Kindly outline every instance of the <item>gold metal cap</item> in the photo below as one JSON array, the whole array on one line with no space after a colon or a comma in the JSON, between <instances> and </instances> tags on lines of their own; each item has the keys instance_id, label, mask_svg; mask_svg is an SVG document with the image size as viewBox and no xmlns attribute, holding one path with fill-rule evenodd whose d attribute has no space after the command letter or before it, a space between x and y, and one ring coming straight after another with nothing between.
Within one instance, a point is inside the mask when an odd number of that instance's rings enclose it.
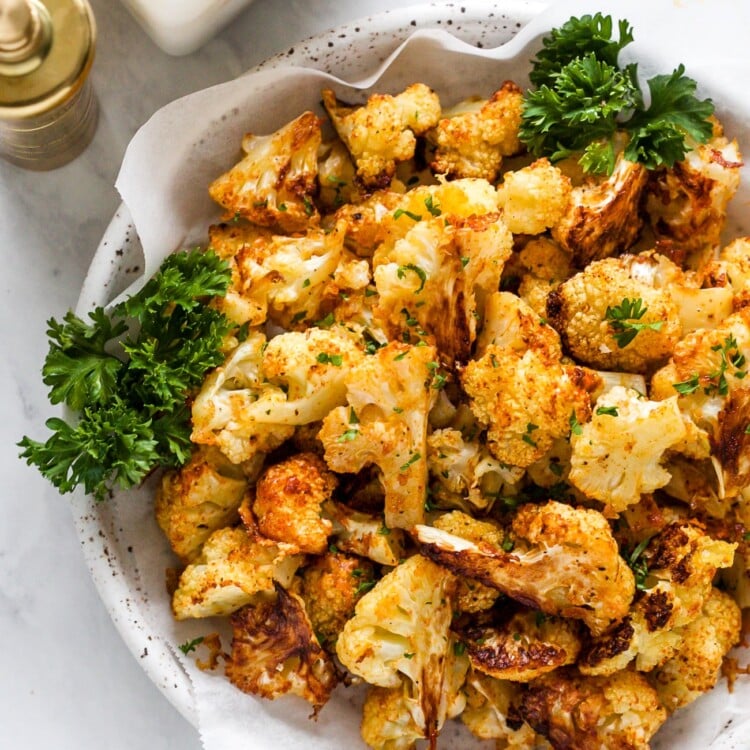
<instances>
[{"instance_id":1,"label":"gold metal cap","mask_svg":"<svg viewBox=\"0 0 750 750\"><path fill-rule=\"evenodd\" d=\"M20 120L43 115L71 98L83 85L93 62L96 30L94 16L86 0L0 0L0 120Z\"/></svg>"}]
</instances>

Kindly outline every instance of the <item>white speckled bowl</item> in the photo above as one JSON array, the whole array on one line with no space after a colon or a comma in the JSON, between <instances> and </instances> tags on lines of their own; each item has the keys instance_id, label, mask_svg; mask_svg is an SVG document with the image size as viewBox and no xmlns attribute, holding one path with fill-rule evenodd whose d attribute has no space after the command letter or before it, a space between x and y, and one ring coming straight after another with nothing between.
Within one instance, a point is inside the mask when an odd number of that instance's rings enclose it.
<instances>
[{"instance_id":1,"label":"white speckled bowl","mask_svg":"<svg viewBox=\"0 0 750 750\"><path fill-rule=\"evenodd\" d=\"M349 80L357 79L378 66L410 34L417 28L443 28L464 40L483 47L495 47L511 39L519 29L547 4L517 0L496 2L468 2L421 5L370 16L306 40L264 62L256 70L291 65L320 69ZM138 523L124 509L127 505L111 501L98 504L79 492L73 496L72 507L85 558L102 599L125 642L154 683L191 723L197 723L190 681L174 654L156 634L150 631L133 550L139 543ZM77 314L84 314L97 305L105 305L133 282L142 272L142 251L127 208L123 203L115 214L102 239L88 271L77 305ZM154 524L149 516L143 523Z\"/></svg>"}]
</instances>

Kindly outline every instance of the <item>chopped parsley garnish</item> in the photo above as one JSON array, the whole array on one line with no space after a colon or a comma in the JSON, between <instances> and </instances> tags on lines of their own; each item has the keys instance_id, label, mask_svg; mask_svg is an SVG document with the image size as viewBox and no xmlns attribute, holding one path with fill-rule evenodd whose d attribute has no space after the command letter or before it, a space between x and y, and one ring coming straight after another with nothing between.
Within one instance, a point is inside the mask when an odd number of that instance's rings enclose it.
<instances>
[{"instance_id":1,"label":"chopped parsley garnish","mask_svg":"<svg viewBox=\"0 0 750 750\"><path fill-rule=\"evenodd\" d=\"M404 209L398 209L394 213L392 218L397 219L404 215L416 222L421 220L423 216Z\"/></svg>"},{"instance_id":2,"label":"chopped parsley garnish","mask_svg":"<svg viewBox=\"0 0 750 750\"><path fill-rule=\"evenodd\" d=\"M616 417L618 416L618 411L617 407L599 407L595 410L597 415L604 415Z\"/></svg>"},{"instance_id":3,"label":"chopped parsley garnish","mask_svg":"<svg viewBox=\"0 0 750 750\"><path fill-rule=\"evenodd\" d=\"M197 646L199 646L204 640L204 636L200 636L196 638L179 645L178 647L181 652L186 655L196 650Z\"/></svg>"},{"instance_id":4,"label":"chopped parsley garnish","mask_svg":"<svg viewBox=\"0 0 750 750\"><path fill-rule=\"evenodd\" d=\"M332 312L329 313L323 318L315 322L314 325L321 328L330 328L335 322L335 318Z\"/></svg>"},{"instance_id":5,"label":"chopped parsley garnish","mask_svg":"<svg viewBox=\"0 0 750 750\"><path fill-rule=\"evenodd\" d=\"M415 294L420 293L424 288L427 278L426 272L420 267L414 264L399 265L397 271L397 276L399 279L403 279L408 271L415 273L418 277L420 281L420 286L415 290Z\"/></svg>"},{"instance_id":6,"label":"chopped parsley garnish","mask_svg":"<svg viewBox=\"0 0 750 750\"><path fill-rule=\"evenodd\" d=\"M418 452L414 452L410 457L408 461L403 464L400 468L400 471L406 471L415 463L421 459L421 454Z\"/></svg>"},{"instance_id":7,"label":"chopped parsley garnish","mask_svg":"<svg viewBox=\"0 0 750 750\"><path fill-rule=\"evenodd\" d=\"M648 323L642 323L638 322L649 309L643 305L643 300L639 298L630 299L625 297L619 306L608 306L605 315L605 320L609 322L613 337L616 341L619 348L623 348L633 341L639 332L646 329L658 331L663 327L663 321L656 321Z\"/></svg>"},{"instance_id":8,"label":"chopped parsley garnish","mask_svg":"<svg viewBox=\"0 0 750 750\"><path fill-rule=\"evenodd\" d=\"M532 439L531 435L534 431L538 429L538 425L532 423L528 423L526 427L526 432L522 436L522 440L528 444L533 447L537 447L537 443Z\"/></svg>"},{"instance_id":9,"label":"chopped parsley garnish","mask_svg":"<svg viewBox=\"0 0 750 750\"><path fill-rule=\"evenodd\" d=\"M582 427L577 418L575 411L573 411L569 418L569 424L572 434L577 435L582 435Z\"/></svg>"},{"instance_id":10,"label":"chopped parsley garnish","mask_svg":"<svg viewBox=\"0 0 750 750\"><path fill-rule=\"evenodd\" d=\"M316 358L317 362L324 364L330 364L336 366L341 366L343 363L343 356L339 354L334 354L332 355L325 352L320 352Z\"/></svg>"},{"instance_id":11,"label":"chopped parsley garnish","mask_svg":"<svg viewBox=\"0 0 750 750\"><path fill-rule=\"evenodd\" d=\"M696 99L696 82L685 75L685 68L680 64L671 74L654 76L647 81L650 102L648 108L637 75L637 65L631 64L621 67L618 62L619 52L634 39L631 26L625 19L617 22L617 39L613 38L613 22L611 17L598 13L570 19L543 39L541 49L532 63L530 78L535 87L525 94L520 138L533 154L557 160L575 154L585 172L612 174L615 162L615 134L622 130L629 136L623 157L652 169L662 166L670 167L687 154L686 136L705 144L713 133L709 119L715 109L711 101Z\"/></svg>"},{"instance_id":12,"label":"chopped parsley garnish","mask_svg":"<svg viewBox=\"0 0 750 750\"><path fill-rule=\"evenodd\" d=\"M627 561L629 566L634 573L636 586L637 590L647 590L654 586L647 581L649 575L649 571L647 562L642 556L652 537L647 537L638 544L627 557Z\"/></svg>"},{"instance_id":13,"label":"chopped parsley garnish","mask_svg":"<svg viewBox=\"0 0 750 750\"><path fill-rule=\"evenodd\" d=\"M720 354L719 368L709 373L695 373L687 380L673 384L673 388L681 395L689 395L702 388L705 395L717 395L724 396L728 394L729 386L726 375L728 373L734 377L741 380L745 378L747 374L746 364L746 356L739 351L737 341L731 333L724 339L723 343L711 346L711 350Z\"/></svg>"},{"instance_id":14,"label":"chopped parsley garnish","mask_svg":"<svg viewBox=\"0 0 750 750\"><path fill-rule=\"evenodd\" d=\"M442 211L438 204L435 203L432 195L428 195L424 200L425 205L427 209L432 216L437 217L441 215Z\"/></svg>"}]
</instances>

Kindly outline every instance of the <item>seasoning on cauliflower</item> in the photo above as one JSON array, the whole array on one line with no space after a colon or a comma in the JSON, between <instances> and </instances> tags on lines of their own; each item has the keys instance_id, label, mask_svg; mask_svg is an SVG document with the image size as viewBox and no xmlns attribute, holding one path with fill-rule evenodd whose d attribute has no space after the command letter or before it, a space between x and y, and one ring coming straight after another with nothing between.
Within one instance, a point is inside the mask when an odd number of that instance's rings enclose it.
<instances>
[{"instance_id":1,"label":"seasoning on cauliflower","mask_svg":"<svg viewBox=\"0 0 750 750\"><path fill-rule=\"evenodd\" d=\"M354 616L346 624L336 644L336 651L341 662L349 671L374 685L386 688L398 688L407 677L409 698L413 701L412 715L422 735L433 743L447 716L463 680L457 679L453 671L456 656L450 636L455 579L450 572L419 555L414 555L387 574L357 603Z\"/></svg>"},{"instance_id":2,"label":"seasoning on cauliflower","mask_svg":"<svg viewBox=\"0 0 750 750\"><path fill-rule=\"evenodd\" d=\"M381 473L380 479L385 491L385 519L387 527L409 529L424 519L424 507L427 485L427 435L428 415L437 395L433 382L437 352L432 346L413 346L394 342L377 350L374 355L365 357L345 374L347 408L343 406L331 410L325 418L319 436L325 448L325 460L332 470L341 473L355 473L372 464L377 465Z\"/></svg>"},{"instance_id":3,"label":"seasoning on cauliflower","mask_svg":"<svg viewBox=\"0 0 750 750\"><path fill-rule=\"evenodd\" d=\"M199 557L185 568L180 576L178 586L173 595L172 607L175 618L179 620L227 615L253 601L257 593L273 591L276 581L287 587L303 559L295 546L281 542L273 542L241 527L221 529L212 533L204 544Z\"/></svg>"},{"instance_id":4,"label":"seasoning on cauliflower","mask_svg":"<svg viewBox=\"0 0 750 750\"><path fill-rule=\"evenodd\" d=\"M568 352L583 364L607 370L624 370L630 372L643 372L669 358L683 333L678 308L668 289L661 286L659 265L672 263L663 257L625 255L593 262L582 271L565 281L547 297L547 313L549 322L559 333Z\"/></svg>"},{"instance_id":5,"label":"seasoning on cauliflower","mask_svg":"<svg viewBox=\"0 0 750 750\"><path fill-rule=\"evenodd\" d=\"M699 269L718 246L726 218L727 205L739 187L742 157L736 140L729 141L723 134L723 130L718 121L714 121L714 135L706 144L695 144L682 161L675 163L673 167L659 169L650 173L645 192L644 210L657 239L673 241L688 253L688 265Z\"/></svg>"},{"instance_id":6,"label":"seasoning on cauliflower","mask_svg":"<svg viewBox=\"0 0 750 750\"><path fill-rule=\"evenodd\" d=\"M414 717L413 704L404 683L403 687L388 688L373 686L368 690L362 709L361 736L365 743L374 750L414 750L416 740L424 739L424 729L420 727Z\"/></svg>"},{"instance_id":7,"label":"seasoning on cauliflower","mask_svg":"<svg viewBox=\"0 0 750 750\"><path fill-rule=\"evenodd\" d=\"M575 663L581 647L578 623L572 620L546 616L542 613L531 610L521 610L502 623L474 624L460 630L461 641L466 647L466 651L473 669L498 679L516 682L528 682L541 675L563 666Z\"/></svg>"},{"instance_id":8,"label":"seasoning on cauliflower","mask_svg":"<svg viewBox=\"0 0 750 750\"><path fill-rule=\"evenodd\" d=\"M648 750L651 739L666 719L667 715L655 691L644 676L632 671L622 671L606 677L583 677L568 669L561 669L540 677L529 685L529 689L523 693L517 707L519 716L537 732L548 739L555 748L574 748L578 750Z\"/></svg>"},{"instance_id":9,"label":"seasoning on cauliflower","mask_svg":"<svg viewBox=\"0 0 750 750\"><path fill-rule=\"evenodd\" d=\"M248 481L242 466L231 463L220 451L209 447L199 447L192 455L187 464L180 468L166 471L160 481L156 491L155 508L156 520L168 539L172 549L183 562L191 562L199 553L201 547L212 532L235 523L238 519L237 511L244 496Z\"/></svg>"},{"instance_id":10,"label":"seasoning on cauliflower","mask_svg":"<svg viewBox=\"0 0 750 750\"><path fill-rule=\"evenodd\" d=\"M321 143L318 152L318 167L317 171L318 187L318 201L324 211L334 211L342 206L350 204L359 204L365 197L355 179L356 171L346 146L337 138Z\"/></svg>"},{"instance_id":11,"label":"seasoning on cauliflower","mask_svg":"<svg viewBox=\"0 0 750 750\"><path fill-rule=\"evenodd\" d=\"M471 669L464 689L466 693L466 707L461 715L461 719L473 735L481 739L497 739L497 750L548 750L551 746L526 723L515 720L513 706L520 700L521 685L505 680L499 680Z\"/></svg>"},{"instance_id":12,"label":"seasoning on cauliflower","mask_svg":"<svg viewBox=\"0 0 750 750\"><path fill-rule=\"evenodd\" d=\"M348 106L337 100L335 93L329 89L322 90L323 104L337 133L348 149L356 166L358 179L368 188L383 188L389 185L395 173L397 164L413 158L416 146L416 136L422 135L437 124L441 112L439 98L428 86L416 82L396 96L385 94L372 94L364 106Z\"/></svg>"},{"instance_id":13,"label":"seasoning on cauliflower","mask_svg":"<svg viewBox=\"0 0 750 750\"><path fill-rule=\"evenodd\" d=\"M375 573L373 564L368 560L336 551L317 556L301 572L302 585L301 594L315 634L323 646L329 648L334 645L345 624L353 615L357 601L374 586Z\"/></svg>"},{"instance_id":14,"label":"seasoning on cauliflower","mask_svg":"<svg viewBox=\"0 0 750 750\"><path fill-rule=\"evenodd\" d=\"M713 580L718 570L731 566L736 545L711 538L697 522L672 522L650 540L639 556L631 555L631 563L636 571L639 592L628 616L588 644L580 658L579 669L586 674L607 674L624 669L634 659L638 671L649 671L667 661L681 648L682 636L681 629L697 618L711 593Z\"/></svg>"},{"instance_id":15,"label":"seasoning on cauliflower","mask_svg":"<svg viewBox=\"0 0 750 750\"><path fill-rule=\"evenodd\" d=\"M323 516L333 524L333 532L336 547L340 550L367 558L378 564L394 567L406 557L405 535L402 529L387 527L382 516L356 510L334 501L327 501L323 507Z\"/></svg>"},{"instance_id":16,"label":"seasoning on cauliflower","mask_svg":"<svg viewBox=\"0 0 750 750\"><path fill-rule=\"evenodd\" d=\"M337 478L317 455L309 453L300 453L283 460L267 468L257 481L252 509L260 532L268 538L289 543L298 547L301 552L309 554L323 554L328 546L328 538L333 529L333 524L322 516L322 508L338 484Z\"/></svg>"},{"instance_id":17,"label":"seasoning on cauliflower","mask_svg":"<svg viewBox=\"0 0 750 750\"><path fill-rule=\"evenodd\" d=\"M315 715L328 700L338 681L337 670L331 658L318 642L302 601L296 594L285 591L279 584L275 584L276 596L244 607L231 616L233 634L231 655L225 667L227 677L240 690L272 700L287 694L299 695L313 705Z\"/></svg>"},{"instance_id":18,"label":"seasoning on cauliflower","mask_svg":"<svg viewBox=\"0 0 750 750\"><path fill-rule=\"evenodd\" d=\"M479 423L488 427L487 437L489 449L498 460L511 466L526 467L538 460L550 449L555 439L569 434L572 414L580 422L587 421L590 411L589 394L581 384L582 376L580 369L551 358L547 350L540 348L529 348L523 353L507 346L488 345L479 359L471 360L461 372L461 383L470 400L470 406Z\"/></svg>"},{"instance_id":19,"label":"seasoning on cauliflower","mask_svg":"<svg viewBox=\"0 0 750 750\"><path fill-rule=\"evenodd\" d=\"M317 154L321 141L321 120L311 112L306 112L271 135L260 136L248 134L243 138L242 147L246 155L227 172L211 183L208 194L230 214L243 216L255 224L271 227L276 226L287 232L303 231L318 214L312 199L317 183Z\"/></svg>"},{"instance_id":20,"label":"seasoning on cauliflower","mask_svg":"<svg viewBox=\"0 0 750 750\"><path fill-rule=\"evenodd\" d=\"M226 296L216 301L217 307L239 324L260 325L268 320L285 328L312 322L324 317L324 312L338 301L341 293L348 294L366 288L370 281L370 270L366 261L358 259L344 248L345 224L339 221L329 229L308 228L307 232L290 237L274 234L250 225L233 222L214 226L210 230L210 244L220 256L230 263L233 278Z\"/></svg>"},{"instance_id":21,"label":"seasoning on cauliflower","mask_svg":"<svg viewBox=\"0 0 750 750\"><path fill-rule=\"evenodd\" d=\"M520 507L513 519L507 538L500 544L487 540L475 541L423 525L417 526L415 530L421 553L458 574L474 578L530 607L541 610L546 614L581 619L593 633L601 633L612 623L627 615L635 590L634 576L622 558L608 523L599 511L571 507L553 500L541 505L526 504ZM479 523L466 516L466 525Z\"/></svg>"},{"instance_id":22,"label":"seasoning on cauliflower","mask_svg":"<svg viewBox=\"0 0 750 750\"><path fill-rule=\"evenodd\" d=\"M569 481L588 497L603 502L605 515L613 516L639 501L642 494L648 493L666 485L670 479L670 474L662 465L663 454L685 437L686 429L678 407L676 396L663 401L649 401L632 389L616 386L599 397L590 422L575 427L570 439L572 450Z\"/></svg>"},{"instance_id":23,"label":"seasoning on cauliflower","mask_svg":"<svg viewBox=\"0 0 750 750\"><path fill-rule=\"evenodd\" d=\"M559 224L568 208L571 192L571 184L569 178L562 173L558 167L552 165L547 158L542 158L519 170L506 172L498 189L499 202L503 210L503 219L513 234L538 235Z\"/></svg>"},{"instance_id":24,"label":"seasoning on cauliflower","mask_svg":"<svg viewBox=\"0 0 750 750\"><path fill-rule=\"evenodd\" d=\"M488 100L477 98L466 100L445 111L437 124L426 136L435 148L430 168L436 173L445 175L450 178L483 178L490 182L495 182L504 156L510 156L520 152L522 147L518 137L523 99L523 92L513 81L506 81Z\"/></svg>"},{"instance_id":25,"label":"seasoning on cauliflower","mask_svg":"<svg viewBox=\"0 0 750 750\"><path fill-rule=\"evenodd\" d=\"M658 694L661 702L670 713L690 703L715 686L719 678L724 658L733 646L739 644L742 627L742 612L731 596L713 587L698 617L680 630L681 640L679 651L654 672L651 682Z\"/></svg>"},{"instance_id":26,"label":"seasoning on cauliflower","mask_svg":"<svg viewBox=\"0 0 750 750\"><path fill-rule=\"evenodd\" d=\"M628 249L637 241L644 221L640 218L640 200L649 175L646 168L619 155L612 173L609 177L587 176L580 185L574 183L567 210L561 219L552 229L552 237L572 255L575 267L583 268L590 262L618 254Z\"/></svg>"},{"instance_id":27,"label":"seasoning on cauliflower","mask_svg":"<svg viewBox=\"0 0 750 750\"><path fill-rule=\"evenodd\" d=\"M355 337L338 325L327 329L315 327L301 332L282 333L267 341L262 333L253 332L229 355L225 363L207 377L193 405L193 426L192 441L198 444L217 445L234 463L246 460L259 452L267 452L279 446L294 433L295 426L318 421L340 404L345 403L346 386L344 380L350 368L363 359L364 355Z\"/></svg>"}]
</instances>

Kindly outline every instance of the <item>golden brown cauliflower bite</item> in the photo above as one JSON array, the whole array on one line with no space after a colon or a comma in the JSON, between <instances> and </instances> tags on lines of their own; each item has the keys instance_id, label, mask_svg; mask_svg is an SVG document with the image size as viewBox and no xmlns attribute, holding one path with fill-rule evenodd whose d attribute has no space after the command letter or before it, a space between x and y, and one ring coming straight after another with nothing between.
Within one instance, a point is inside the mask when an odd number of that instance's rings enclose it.
<instances>
[{"instance_id":1,"label":"golden brown cauliflower bite","mask_svg":"<svg viewBox=\"0 0 750 750\"><path fill-rule=\"evenodd\" d=\"M357 601L375 585L375 566L368 560L336 551L315 557L301 572L302 585L301 595L312 624L313 629L322 645L329 647L334 645L346 622L353 616Z\"/></svg>"},{"instance_id":2,"label":"golden brown cauliflower bite","mask_svg":"<svg viewBox=\"0 0 750 750\"><path fill-rule=\"evenodd\" d=\"M337 669L331 658L319 644L301 598L276 583L275 596L244 607L230 617L233 633L231 655L225 667L227 677L239 690L273 700L285 694L297 695L312 704L316 713L328 700L338 681Z\"/></svg>"},{"instance_id":3,"label":"golden brown cauliflower bite","mask_svg":"<svg viewBox=\"0 0 750 750\"><path fill-rule=\"evenodd\" d=\"M437 124L441 111L438 95L423 83L414 83L398 95L372 94L362 106L350 106L338 101L334 92L329 89L322 90L323 103L337 133L347 147L356 166L358 179L368 188L383 188L389 185L395 173L397 164L413 158L416 146L416 136L422 135Z\"/></svg>"},{"instance_id":4,"label":"golden brown cauliflower bite","mask_svg":"<svg viewBox=\"0 0 750 750\"><path fill-rule=\"evenodd\" d=\"M440 121L427 135L435 149L430 167L436 174L443 174L450 178L482 178L493 183L498 175L504 157L519 153L522 147L518 138L523 98L522 90L511 81L507 81L487 100L476 98L466 100L443 112Z\"/></svg>"},{"instance_id":5,"label":"golden brown cauliflower bite","mask_svg":"<svg viewBox=\"0 0 750 750\"><path fill-rule=\"evenodd\" d=\"M190 562L198 555L203 544L212 532L238 521L238 509L244 496L248 481L242 466L231 462L217 449L210 447L199 447L183 467L165 472L157 488L155 503L156 520L168 539L172 549L183 562Z\"/></svg>"},{"instance_id":6,"label":"golden brown cauliflower bite","mask_svg":"<svg viewBox=\"0 0 750 750\"><path fill-rule=\"evenodd\" d=\"M585 677L577 675L572 669L561 669L541 677L530 684L528 690L522 694L517 707L518 715L537 732L549 740L554 748L574 748L578 750L648 750L651 739L666 719L667 713L660 703L658 696L645 677L636 672L622 671L607 677Z\"/></svg>"},{"instance_id":7,"label":"golden brown cauliflower bite","mask_svg":"<svg viewBox=\"0 0 750 750\"><path fill-rule=\"evenodd\" d=\"M560 334L567 351L581 363L600 369L642 372L668 359L683 333L678 306L667 288L662 286L662 265L672 265L665 257L648 255L626 255L594 262L564 282L547 297L547 319Z\"/></svg>"},{"instance_id":8,"label":"golden brown cauliflower bite","mask_svg":"<svg viewBox=\"0 0 750 750\"><path fill-rule=\"evenodd\" d=\"M551 164L548 159L542 158L519 170L506 172L498 189L498 199L503 211L503 218L512 234L537 235L558 224L568 208L571 192L571 186L569 178L563 174L559 168Z\"/></svg>"},{"instance_id":9,"label":"golden brown cauliflower bite","mask_svg":"<svg viewBox=\"0 0 750 750\"><path fill-rule=\"evenodd\" d=\"M581 181L575 180L566 212L552 230L552 237L571 254L577 267L582 268L592 261L615 255L629 249L639 237L643 224L640 214L641 197L648 178L648 172L643 165L626 160L620 154L610 177L588 176Z\"/></svg>"},{"instance_id":10,"label":"golden brown cauliflower bite","mask_svg":"<svg viewBox=\"0 0 750 750\"><path fill-rule=\"evenodd\" d=\"M333 529L333 523L322 516L323 504L327 501L338 484L338 480L320 457L311 453L301 453L281 461L265 469L256 484L252 508L260 532L268 538L296 545L302 553L323 554L328 546L328 538Z\"/></svg>"},{"instance_id":11,"label":"golden brown cauliflower bite","mask_svg":"<svg viewBox=\"0 0 750 750\"><path fill-rule=\"evenodd\" d=\"M210 196L225 209L230 216L241 216L260 226L277 226L287 232L303 231L318 214L311 198L317 187L317 154L321 141L321 120L311 112L306 112L271 135L246 134L241 145L246 156L227 172L215 180L209 187Z\"/></svg>"},{"instance_id":12,"label":"golden brown cauliflower bite","mask_svg":"<svg viewBox=\"0 0 750 750\"><path fill-rule=\"evenodd\" d=\"M423 554L457 574L473 578L528 606L548 614L582 620L594 633L601 633L612 623L627 615L635 590L634 575L622 558L608 522L598 511L572 507L553 500L541 505L525 504L517 512L501 545L485 539L478 541L423 525L415 527L415 535ZM465 524L470 527L479 522L466 515Z\"/></svg>"}]
</instances>

